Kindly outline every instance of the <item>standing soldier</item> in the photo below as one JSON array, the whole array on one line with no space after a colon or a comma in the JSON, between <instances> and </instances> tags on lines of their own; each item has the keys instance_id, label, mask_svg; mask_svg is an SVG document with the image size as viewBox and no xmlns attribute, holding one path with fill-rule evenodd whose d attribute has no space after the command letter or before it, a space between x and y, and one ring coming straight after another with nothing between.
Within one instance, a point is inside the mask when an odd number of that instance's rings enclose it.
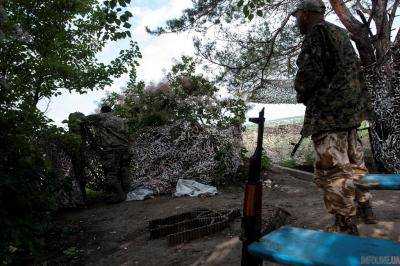
<instances>
[{"instance_id":1,"label":"standing soldier","mask_svg":"<svg viewBox=\"0 0 400 266\"><path fill-rule=\"evenodd\" d=\"M87 162L86 157L84 153L84 141L85 143L84 135L82 129L82 122L85 117L84 113L76 112L70 114L67 120L64 121L68 123L69 132L69 136L75 140L67 146L68 153L71 159L72 169L72 174L78 184L82 199L84 205L87 201L86 192L86 188L87 178L86 171Z\"/></svg>"},{"instance_id":2,"label":"standing soldier","mask_svg":"<svg viewBox=\"0 0 400 266\"><path fill-rule=\"evenodd\" d=\"M292 15L296 18L300 33L305 36L297 63L298 69L295 81L295 88L298 102L306 105L306 111L302 133L303 137L312 136L316 154L315 171L315 182L324 192L324 200L327 211L335 216L335 224L327 229L330 231L357 234L356 213L367 223L376 223L370 204L371 196L369 192L363 192L356 190L354 181L360 179L368 171L364 163L362 146L357 136L357 131L365 111L365 96L360 82L359 61L346 31L339 27L324 20L325 6L321 0L302 0L298 5Z\"/></svg>"},{"instance_id":3,"label":"standing soldier","mask_svg":"<svg viewBox=\"0 0 400 266\"><path fill-rule=\"evenodd\" d=\"M110 199L110 203L117 203L126 200L127 193L129 192L129 163L130 159L128 145L128 127L125 119L118 117L111 113L111 109L108 105L101 108L101 113L87 116L84 120L84 125L93 129L95 143L98 147L102 163L107 187L112 194Z\"/></svg>"}]
</instances>

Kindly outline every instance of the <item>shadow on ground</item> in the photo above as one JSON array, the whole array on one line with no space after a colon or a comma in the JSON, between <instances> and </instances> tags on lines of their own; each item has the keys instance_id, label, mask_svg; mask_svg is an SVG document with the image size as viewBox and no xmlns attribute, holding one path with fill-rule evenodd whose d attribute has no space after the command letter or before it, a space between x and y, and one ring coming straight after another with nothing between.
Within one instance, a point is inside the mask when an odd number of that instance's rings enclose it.
<instances>
[{"instance_id":1,"label":"shadow on ground","mask_svg":"<svg viewBox=\"0 0 400 266\"><path fill-rule=\"evenodd\" d=\"M215 208L228 208L237 207L241 208L243 196L243 190L240 186L224 189L219 195L208 198L172 198L168 196L163 196L140 202L126 202L116 205L97 205L84 210L74 211L62 214L58 218L59 228L72 229L68 240L56 240L65 242L60 249L55 243L45 260L50 264L120 265L240 265L241 252L240 231L240 219L236 220L229 228L220 233L198 240L172 247L167 245L166 239L150 240L146 227L149 220L166 217L178 213L192 210L198 207ZM331 218L325 211L322 200L322 194L313 183L303 181L280 173L268 172L264 178L272 179L272 187L264 187L263 203L265 207L269 205L283 208L292 214L292 226L316 229L322 229L331 223ZM396 191L380 191L374 193L374 205L377 215L383 221L375 226L360 226L360 234L400 241L400 212L398 208L400 193ZM276 265L271 263L266 265Z\"/></svg>"}]
</instances>

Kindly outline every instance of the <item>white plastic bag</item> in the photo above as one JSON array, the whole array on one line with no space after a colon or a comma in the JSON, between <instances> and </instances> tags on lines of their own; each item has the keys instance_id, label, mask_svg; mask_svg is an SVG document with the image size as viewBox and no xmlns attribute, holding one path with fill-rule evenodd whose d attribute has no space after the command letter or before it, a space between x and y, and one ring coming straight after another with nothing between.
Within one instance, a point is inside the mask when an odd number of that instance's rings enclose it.
<instances>
[{"instance_id":1,"label":"white plastic bag","mask_svg":"<svg viewBox=\"0 0 400 266\"><path fill-rule=\"evenodd\" d=\"M126 201L141 201L147 198L149 198L153 196L154 194L153 190L149 189L145 187L139 187L131 191L127 194L127 198Z\"/></svg>"},{"instance_id":2,"label":"white plastic bag","mask_svg":"<svg viewBox=\"0 0 400 266\"><path fill-rule=\"evenodd\" d=\"M203 184L200 183L193 180L191 180L179 179L176 186L176 191L174 195L177 197L186 196L196 197L200 195L216 195L218 192L216 187L211 186Z\"/></svg>"}]
</instances>

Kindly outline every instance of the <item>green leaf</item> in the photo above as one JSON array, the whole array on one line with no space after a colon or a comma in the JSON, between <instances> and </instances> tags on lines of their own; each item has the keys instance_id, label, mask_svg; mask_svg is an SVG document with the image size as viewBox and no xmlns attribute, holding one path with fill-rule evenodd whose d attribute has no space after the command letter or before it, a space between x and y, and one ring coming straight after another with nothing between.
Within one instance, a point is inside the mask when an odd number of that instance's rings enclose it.
<instances>
[{"instance_id":1,"label":"green leaf","mask_svg":"<svg viewBox=\"0 0 400 266\"><path fill-rule=\"evenodd\" d=\"M257 10L256 14L260 17L264 16L263 15L263 11L261 10Z\"/></svg>"},{"instance_id":2,"label":"green leaf","mask_svg":"<svg viewBox=\"0 0 400 266\"><path fill-rule=\"evenodd\" d=\"M127 22L129 19L129 17L124 14L120 16L120 20L123 22Z\"/></svg>"},{"instance_id":3,"label":"green leaf","mask_svg":"<svg viewBox=\"0 0 400 266\"><path fill-rule=\"evenodd\" d=\"M240 0L237 4L237 5L239 8L243 6L244 2L244 0Z\"/></svg>"},{"instance_id":4,"label":"green leaf","mask_svg":"<svg viewBox=\"0 0 400 266\"><path fill-rule=\"evenodd\" d=\"M126 21L123 25L123 27L128 28L132 27L131 26L131 24L127 22Z\"/></svg>"},{"instance_id":5,"label":"green leaf","mask_svg":"<svg viewBox=\"0 0 400 266\"><path fill-rule=\"evenodd\" d=\"M248 5L245 5L243 8L243 12L245 16L245 17L249 17L249 13L250 14Z\"/></svg>"}]
</instances>

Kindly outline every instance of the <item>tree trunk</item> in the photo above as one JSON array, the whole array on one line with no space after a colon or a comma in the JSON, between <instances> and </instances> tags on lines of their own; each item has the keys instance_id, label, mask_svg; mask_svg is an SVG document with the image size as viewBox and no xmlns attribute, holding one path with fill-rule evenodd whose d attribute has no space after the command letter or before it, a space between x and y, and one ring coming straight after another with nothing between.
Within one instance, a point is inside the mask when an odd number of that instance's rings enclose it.
<instances>
[{"instance_id":1,"label":"tree trunk","mask_svg":"<svg viewBox=\"0 0 400 266\"><path fill-rule=\"evenodd\" d=\"M0 39L2 39L4 35L4 29L5 13L4 4L4 0L0 0Z\"/></svg>"},{"instance_id":2,"label":"tree trunk","mask_svg":"<svg viewBox=\"0 0 400 266\"><path fill-rule=\"evenodd\" d=\"M0 0L0 45L2 45L3 39L5 37L4 34L4 28L5 14L4 1L6 0ZM4 73L0 72L0 86L1 90L5 90L6 84L5 76Z\"/></svg>"},{"instance_id":3,"label":"tree trunk","mask_svg":"<svg viewBox=\"0 0 400 266\"><path fill-rule=\"evenodd\" d=\"M368 97L370 114L369 119L371 130L371 137L370 141L373 148L375 161L380 165L384 166L386 171L391 172L400 173L400 112L399 61L400 57L399 44L397 40L391 48L390 34L391 24L387 22L386 11L386 5L381 1L373 1L375 13L374 20L377 25L377 33L375 42L367 26L357 20L347 8L343 1L339 0L330 0L331 5L341 21L351 34L359 52L363 70Z\"/></svg>"}]
</instances>

